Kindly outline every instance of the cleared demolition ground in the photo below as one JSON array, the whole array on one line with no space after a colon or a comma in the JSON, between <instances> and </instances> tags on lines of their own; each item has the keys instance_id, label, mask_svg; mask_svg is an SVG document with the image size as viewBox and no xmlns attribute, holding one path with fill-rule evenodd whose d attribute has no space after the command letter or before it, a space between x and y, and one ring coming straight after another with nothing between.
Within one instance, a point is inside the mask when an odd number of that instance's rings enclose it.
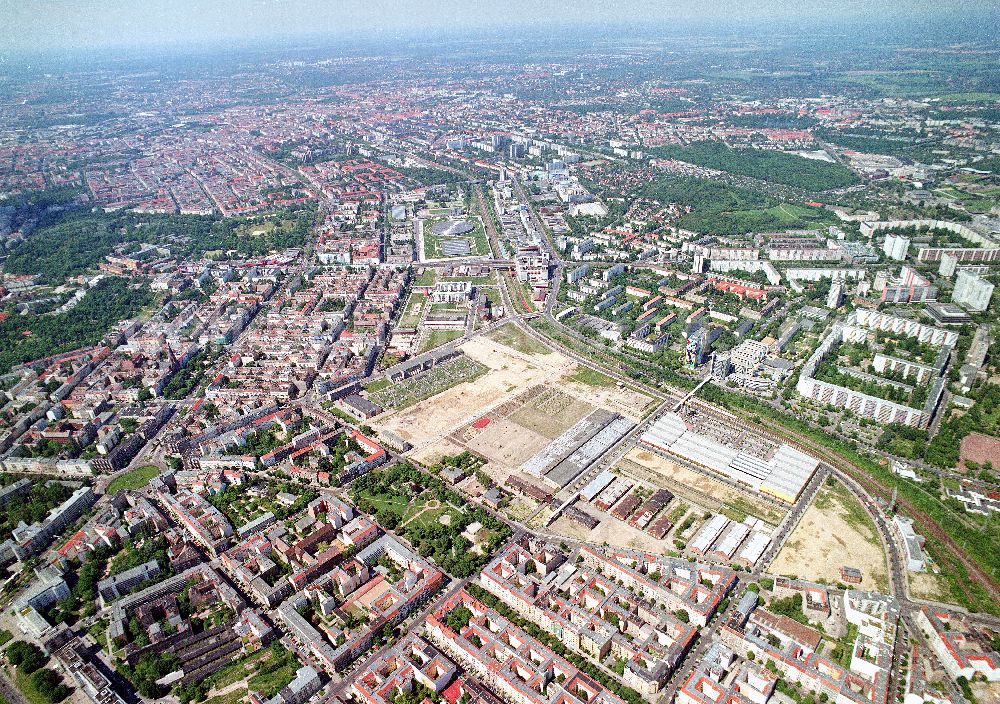
<instances>
[{"instance_id":1,"label":"cleared demolition ground","mask_svg":"<svg viewBox=\"0 0 1000 704\"><path fill-rule=\"evenodd\" d=\"M843 566L854 567L862 571L862 589L874 589L884 592L888 590L888 576L884 550L872 520L863 507L840 481L827 482L818 491L815 499L785 543L770 569L772 573L788 576L808 575L810 579L837 583L842 581L840 571Z\"/></svg>"},{"instance_id":2,"label":"cleared demolition ground","mask_svg":"<svg viewBox=\"0 0 1000 704\"><path fill-rule=\"evenodd\" d=\"M374 419L370 424L378 430L389 430L413 445L415 459L431 462L437 457L454 454L456 449L468 449L486 458L489 464L483 469L501 483L513 471L555 438L599 407L638 420L650 404L651 399L634 391L613 386L599 388L572 380L578 369L576 363L557 352L527 346L515 335L505 339L519 349L485 337L473 338L459 347L466 356L487 369L473 383L463 382L403 410Z\"/></svg>"}]
</instances>

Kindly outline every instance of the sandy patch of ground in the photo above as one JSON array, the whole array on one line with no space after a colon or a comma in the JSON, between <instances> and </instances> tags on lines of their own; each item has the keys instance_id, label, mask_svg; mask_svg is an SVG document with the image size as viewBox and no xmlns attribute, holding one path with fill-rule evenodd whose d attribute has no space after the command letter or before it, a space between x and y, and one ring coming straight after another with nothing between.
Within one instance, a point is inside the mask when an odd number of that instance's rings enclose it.
<instances>
[{"instance_id":1,"label":"sandy patch of ground","mask_svg":"<svg viewBox=\"0 0 1000 704\"><path fill-rule=\"evenodd\" d=\"M913 597L932 601L949 602L955 601L950 595L947 582L943 577L930 573L916 573L910 572L908 576L909 580L909 591Z\"/></svg>"},{"instance_id":2,"label":"sandy patch of ground","mask_svg":"<svg viewBox=\"0 0 1000 704\"><path fill-rule=\"evenodd\" d=\"M443 457L461 454L466 448L446 438L443 438L437 442L426 446L412 453L413 460L432 467L440 462Z\"/></svg>"},{"instance_id":3,"label":"sandy patch of ground","mask_svg":"<svg viewBox=\"0 0 1000 704\"><path fill-rule=\"evenodd\" d=\"M467 443L468 447L491 461L510 467L518 467L540 450L549 442L548 438L508 420L502 419L492 422Z\"/></svg>"},{"instance_id":4,"label":"sandy patch of ground","mask_svg":"<svg viewBox=\"0 0 1000 704\"><path fill-rule=\"evenodd\" d=\"M514 520L523 521L536 511L538 507L538 503L525 497L514 495L511 501L504 509L505 514Z\"/></svg>"},{"instance_id":5,"label":"sandy patch of ground","mask_svg":"<svg viewBox=\"0 0 1000 704\"><path fill-rule=\"evenodd\" d=\"M643 418L654 402L650 397L627 388L620 388L616 386L594 386L570 380L566 378L561 381L561 389L592 405L606 408L618 412L635 420Z\"/></svg>"},{"instance_id":6,"label":"sandy patch of ground","mask_svg":"<svg viewBox=\"0 0 1000 704\"><path fill-rule=\"evenodd\" d=\"M371 423L378 430L387 429L408 441L418 450L438 440L455 429L479 418L514 394L549 379L557 378L573 365L563 356L551 353L540 357L533 357L510 349L482 337L475 337L460 347L468 356L488 367L490 371L472 383L466 382L396 413L382 417Z\"/></svg>"},{"instance_id":7,"label":"sandy patch of ground","mask_svg":"<svg viewBox=\"0 0 1000 704\"><path fill-rule=\"evenodd\" d=\"M885 592L888 588L888 577L884 552L874 526L857 518L864 510L854 497L841 485L835 488L824 485L811 506L806 511L798 525L786 541L769 571L778 574L812 580L824 579L832 583L841 581L839 569L846 564L861 569L863 576L862 589L875 589Z\"/></svg>"},{"instance_id":8,"label":"sandy patch of ground","mask_svg":"<svg viewBox=\"0 0 1000 704\"><path fill-rule=\"evenodd\" d=\"M546 530L554 534L592 543L602 544L606 543L611 546L631 548L657 554L665 554L673 548L669 541L655 539L646 533L618 520L611 518L604 519L595 529L591 530L568 518L561 516Z\"/></svg>"}]
</instances>

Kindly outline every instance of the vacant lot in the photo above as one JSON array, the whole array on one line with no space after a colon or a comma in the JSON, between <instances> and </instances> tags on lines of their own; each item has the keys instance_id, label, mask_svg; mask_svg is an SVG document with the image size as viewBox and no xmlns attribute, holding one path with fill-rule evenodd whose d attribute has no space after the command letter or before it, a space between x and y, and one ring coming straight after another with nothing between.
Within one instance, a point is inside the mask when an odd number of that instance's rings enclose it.
<instances>
[{"instance_id":1,"label":"vacant lot","mask_svg":"<svg viewBox=\"0 0 1000 704\"><path fill-rule=\"evenodd\" d=\"M863 507L839 481L832 486L824 485L818 492L816 498L786 542L771 567L773 573L791 576L802 576L813 580L821 579L833 583L840 582L840 568L845 565L859 568L863 575L862 588L873 589L885 592L888 588L888 577L884 551L872 520Z\"/></svg>"},{"instance_id":2,"label":"vacant lot","mask_svg":"<svg viewBox=\"0 0 1000 704\"><path fill-rule=\"evenodd\" d=\"M552 525L549 530L558 535L598 544L606 543L613 546L629 548L653 553L664 554L672 551L673 547L671 543L665 540L658 540L641 530L635 528L622 521L606 516L593 531L562 515Z\"/></svg>"},{"instance_id":3,"label":"vacant lot","mask_svg":"<svg viewBox=\"0 0 1000 704\"><path fill-rule=\"evenodd\" d=\"M460 349L473 360L487 368L486 372L473 383L462 382L405 410L378 419L372 425L379 429L387 429L399 435L419 449L440 439L462 426L472 422L526 389L549 379L556 380L574 365L565 358L555 353L534 357L521 353L482 337L477 337L463 344Z\"/></svg>"},{"instance_id":4,"label":"vacant lot","mask_svg":"<svg viewBox=\"0 0 1000 704\"><path fill-rule=\"evenodd\" d=\"M565 391L596 406L600 406L620 413L637 420L643 418L653 405L653 399L629 387L619 386L617 382L603 374L585 367L577 367L572 375L567 376L561 388Z\"/></svg>"},{"instance_id":5,"label":"vacant lot","mask_svg":"<svg viewBox=\"0 0 1000 704\"><path fill-rule=\"evenodd\" d=\"M552 350L529 336L522 330L514 324L507 324L490 333L489 337L493 340L525 354L534 355L551 354Z\"/></svg>"},{"instance_id":6,"label":"vacant lot","mask_svg":"<svg viewBox=\"0 0 1000 704\"><path fill-rule=\"evenodd\" d=\"M593 406L555 388L548 388L512 414L509 419L524 427L532 430L553 440L594 410Z\"/></svg>"},{"instance_id":7,"label":"vacant lot","mask_svg":"<svg viewBox=\"0 0 1000 704\"><path fill-rule=\"evenodd\" d=\"M521 465L546 445L550 440L545 436L505 419L501 419L490 423L479 433L466 443L471 450L486 457L491 463L484 470L497 481L504 481L509 473ZM506 469L505 473L501 468Z\"/></svg>"},{"instance_id":8,"label":"vacant lot","mask_svg":"<svg viewBox=\"0 0 1000 704\"><path fill-rule=\"evenodd\" d=\"M949 581L944 577L930 573L912 573L908 575L910 592L913 597L942 602L955 602L950 590Z\"/></svg>"}]
</instances>

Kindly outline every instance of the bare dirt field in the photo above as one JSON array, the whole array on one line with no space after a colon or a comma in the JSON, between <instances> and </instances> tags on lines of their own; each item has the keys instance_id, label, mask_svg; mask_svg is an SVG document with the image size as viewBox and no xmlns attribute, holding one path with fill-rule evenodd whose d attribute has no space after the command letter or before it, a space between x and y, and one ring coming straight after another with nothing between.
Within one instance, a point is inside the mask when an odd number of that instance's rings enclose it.
<instances>
[{"instance_id":1,"label":"bare dirt field","mask_svg":"<svg viewBox=\"0 0 1000 704\"><path fill-rule=\"evenodd\" d=\"M909 589L912 596L917 598L935 601L949 602L954 600L950 595L947 582L943 577L930 573L911 573L908 574L909 580Z\"/></svg>"},{"instance_id":2,"label":"bare dirt field","mask_svg":"<svg viewBox=\"0 0 1000 704\"><path fill-rule=\"evenodd\" d=\"M428 466L433 466L439 463L443 457L457 455L464 451L464 447L446 438L443 438L437 442L426 446L414 452L412 456L414 460Z\"/></svg>"},{"instance_id":3,"label":"bare dirt field","mask_svg":"<svg viewBox=\"0 0 1000 704\"><path fill-rule=\"evenodd\" d=\"M641 416L652 399L629 389L620 389L616 386L598 387L568 380L579 370L574 362L557 352L546 349L544 353L525 345L518 349L480 335L461 345L460 350L473 360L487 367L488 371L471 383L465 382L407 408L374 419L370 424L378 430L389 430L412 444L414 460L431 465L443 456L457 454L467 448L490 461L483 469L499 483L543 447L599 405L635 418ZM478 428L485 418L489 423Z\"/></svg>"},{"instance_id":4,"label":"bare dirt field","mask_svg":"<svg viewBox=\"0 0 1000 704\"><path fill-rule=\"evenodd\" d=\"M489 371L471 383L462 383L444 392L396 413L378 419L371 424L377 429L387 429L411 443L418 450L436 441L460 426L473 421L510 396L546 380L558 378L574 365L571 361L554 353L533 357L516 351L482 337L476 337L459 348L473 359L488 367Z\"/></svg>"},{"instance_id":5,"label":"bare dirt field","mask_svg":"<svg viewBox=\"0 0 1000 704\"><path fill-rule=\"evenodd\" d=\"M990 460L995 466L1000 466L1000 438L994 437L980 433L972 432L963 438L960 445L960 455L962 468L967 460L982 464Z\"/></svg>"},{"instance_id":6,"label":"bare dirt field","mask_svg":"<svg viewBox=\"0 0 1000 704\"><path fill-rule=\"evenodd\" d=\"M514 496L511 501L504 509L504 513L514 520L522 521L528 518L538 507L538 503L524 497Z\"/></svg>"},{"instance_id":7,"label":"bare dirt field","mask_svg":"<svg viewBox=\"0 0 1000 704\"><path fill-rule=\"evenodd\" d=\"M532 430L550 440L556 438L592 411L594 407L578 398L554 388L546 388L543 392L511 414L510 419L521 426Z\"/></svg>"},{"instance_id":8,"label":"bare dirt field","mask_svg":"<svg viewBox=\"0 0 1000 704\"><path fill-rule=\"evenodd\" d=\"M565 391L595 406L599 406L618 412L635 420L642 419L655 402L650 397L627 388L619 388L615 386L596 386L564 379L561 388Z\"/></svg>"},{"instance_id":9,"label":"bare dirt field","mask_svg":"<svg viewBox=\"0 0 1000 704\"><path fill-rule=\"evenodd\" d=\"M532 430L506 419L499 419L489 424L467 442L468 448L493 462L510 467L518 467L549 443L549 439Z\"/></svg>"},{"instance_id":10,"label":"bare dirt field","mask_svg":"<svg viewBox=\"0 0 1000 704\"><path fill-rule=\"evenodd\" d=\"M824 485L782 548L770 569L772 573L814 580L823 579L832 583L841 581L839 569L845 565L856 567L863 573L862 589L874 589L885 592L888 588L888 577L884 551L871 519L860 504L838 481L834 487Z\"/></svg>"},{"instance_id":11,"label":"bare dirt field","mask_svg":"<svg viewBox=\"0 0 1000 704\"><path fill-rule=\"evenodd\" d=\"M623 522L610 517L606 518L593 530L586 528L580 524L565 517L559 517L547 530L557 535L598 544L606 543L612 546L630 548L658 554L666 554L673 546L668 541L655 539L646 533Z\"/></svg>"}]
</instances>

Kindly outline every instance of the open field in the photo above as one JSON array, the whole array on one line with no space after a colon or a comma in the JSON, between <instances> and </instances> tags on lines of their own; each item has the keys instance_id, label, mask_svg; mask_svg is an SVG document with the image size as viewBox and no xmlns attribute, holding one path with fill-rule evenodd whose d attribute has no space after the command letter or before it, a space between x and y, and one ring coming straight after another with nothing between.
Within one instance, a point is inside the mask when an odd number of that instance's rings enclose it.
<instances>
[{"instance_id":1,"label":"open field","mask_svg":"<svg viewBox=\"0 0 1000 704\"><path fill-rule=\"evenodd\" d=\"M533 355L548 354L552 352L549 348L529 336L518 327L512 324L507 324L490 333L489 337L493 340L525 354Z\"/></svg>"},{"instance_id":2,"label":"open field","mask_svg":"<svg viewBox=\"0 0 1000 704\"><path fill-rule=\"evenodd\" d=\"M482 470L498 483L502 483L526 461L546 445L549 439L537 433L505 420L492 423L472 440L466 443L468 448L487 458L489 462Z\"/></svg>"},{"instance_id":3,"label":"open field","mask_svg":"<svg viewBox=\"0 0 1000 704\"><path fill-rule=\"evenodd\" d=\"M873 522L861 505L839 481L831 487L827 483L820 489L813 503L807 510L779 553L770 571L776 574L805 577L835 583L840 581L840 568L845 565L856 567L863 573L862 589L874 589L884 592L888 590L888 576L884 551Z\"/></svg>"},{"instance_id":4,"label":"open field","mask_svg":"<svg viewBox=\"0 0 1000 704\"><path fill-rule=\"evenodd\" d=\"M942 602L952 602L950 587L948 580L932 573L915 573L908 573L910 595L916 598Z\"/></svg>"},{"instance_id":5,"label":"open field","mask_svg":"<svg viewBox=\"0 0 1000 704\"><path fill-rule=\"evenodd\" d=\"M487 367L466 356L462 356L441 364L414 377L400 381L370 393L370 397L373 401L386 408L402 409L439 394L457 385L468 386L487 371Z\"/></svg>"},{"instance_id":6,"label":"open field","mask_svg":"<svg viewBox=\"0 0 1000 704\"><path fill-rule=\"evenodd\" d=\"M578 366L574 374L564 379L560 389L595 406L600 406L637 420L643 419L653 406L654 399L630 387L619 387L617 383L599 372ZM608 379L613 383L593 383L601 378ZM585 370L583 378L587 381L581 381L579 375Z\"/></svg>"},{"instance_id":7,"label":"open field","mask_svg":"<svg viewBox=\"0 0 1000 704\"><path fill-rule=\"evenodd\" d=\"M522 354L481 337L465 342L460 349L473 360L485 366L487 370L474 384L462 382L401 412L378 419L372 425L378 429L387 429L399 435L419 449L440 439L462 425L470 423L512 396L547 379L556 379L572 367L572 363L561 355L549 354L540 358Z\"/></svg>"},{"instance_id":8,"label":"open field","mask_svg":"<svg viewBox=\"0 0 1000 704\"><path fill-rule=\"evenodd\" d=\"M465 331L461 330L432 330L425 336L417 354L421 354L453 341L461 337Z\"/></svg>"},{"instance_id":9,"label":"open field","mask_svg":"<svg viewBox=\"0 0 1000 704\"><path fill-rule=\"evenodd\" d=\"M399 321L399 327L406 328L415 328L421 321L427 299L423 294L417 293L412 293L409 298L403 313Z\"/></svg>"},{"instance_id":10,"label":"open field","mask_svg":"<svg viewBox=\"0 0 1000 704\"><path fill-rule=\"evenodd\" d=\"M108 486L107 493L114 494L122 490L136 490L146 486L153 478L159 475L160 471L158 467L154 465L147 465L132 470L113 479Z\"/></svg>"},{"instance_id":11,"label":"open field","mask_svg":"<svg viewBox=\"0 0 1000 704\"><path fill-rule=\"evenodd\" d=\"M597 527L592 530L562 515L547 529L558 535L598 544L606 543L613 546L630 548L660 554L673 552L672 542L665 540L658 540L641 530L635 528L622 521L606 516Z\"/></svg>"},{"instance_id":12,"label":"open field","mask_svg":"<svg viewBox=\"0 0 1000 704\"><path fill-rule=\"evenodd\" d=\"M372 422L373 427L396 433L414 446L413 458L430 465L437 458L467 449L487 459L482 471L501 484L526 461L598 406L639 418L650 403L650 399L630 389L621 389L616 385L596 387L570 380L580 367L556 351L531 354L484 337L475 337L459 347L466 355L488 369L474 384L460 382L446 391L393 414L387 414ZM376 394L372 399L381 402Z\"/></svg>"},{"instance_id":13,"label":"open field","mask_svg":"<svg viewBox=\"0 0 1000 704\"><path fill-rule=\"evenodd\" d=\"M594 410L593 406L556 388L548 388L510 415L510 419L519 425L533 430L549 439L556 438Z\"/></svg>"},{"instance_id":14,"label":"open field","mask_svg":"<svg viewBox=\"0 0 1000 704\"><path fill-rule=\"evenodd\" d=\"M576 382L590 386L605 388L615 386L616 382L610 377L598 371L588 367L580 366L574 374L570 378L570 380Z\"/></svg>"}]
</instances>

